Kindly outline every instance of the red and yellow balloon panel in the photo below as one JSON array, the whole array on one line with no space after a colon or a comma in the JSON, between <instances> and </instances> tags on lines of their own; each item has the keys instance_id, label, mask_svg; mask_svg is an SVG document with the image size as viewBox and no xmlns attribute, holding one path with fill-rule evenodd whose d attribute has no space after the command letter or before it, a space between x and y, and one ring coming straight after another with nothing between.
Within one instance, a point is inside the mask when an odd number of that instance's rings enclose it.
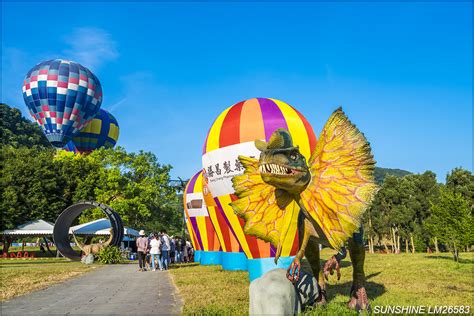
<instances>
[{"instance_id":1,"label":"red and yellow balloon panel","mask_svg":"<svg viewBox=\"0 0 474 316\"><path fill-rule=\"evenodd\" d=\"M204 265L217 264L221 264L221 248L220 243L210 217L215 216L215 210L207 207L204 197L203 190L203 181L202 170L193 176L189 181L185 189L183 197L184 208L186 217L186 224L191 240L193 246L195 250L195 261Z\"/></svg>"},{"instance_id":2,"label":"red and yellow balloon panel","mask_svg":"<svg viewBox=\"0 0 474 316\"><path fill-rule=\"evenodd\" d=\"M253 98L236 104L223 111L217 118L209 130L204 146L202 159L205 181L217 207L228 225L230 231L237 241L239 246L239 251L224 242L228 250L223 253L222 264L224 269L248 269L251 281L269 270L278 267L286 267L290 264L298 246L297 225L293 225L286 242L283 246L281 257L277 266L273 262L276 249L268 243L246 234L243 229L244 221L236 215L229 204L237 198L231 180L233 176L243 173L243 168L238 159L239 155L254 157L259 157L260 153L253 142L257 139L268 141L273 131L279 128L287 129L292 136L295 144L299 147L302 154L308 159L316 145L316 139L313 129L304 116L291 106L279 100L266 98Z\"/></svg>"}]
</instances>

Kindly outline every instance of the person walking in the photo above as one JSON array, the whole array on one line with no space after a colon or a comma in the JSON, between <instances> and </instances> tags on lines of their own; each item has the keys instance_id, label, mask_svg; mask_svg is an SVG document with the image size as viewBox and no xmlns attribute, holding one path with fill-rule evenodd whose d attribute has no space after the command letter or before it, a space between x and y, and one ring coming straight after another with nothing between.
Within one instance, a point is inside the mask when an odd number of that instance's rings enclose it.
<instances>
[{"instance_id":1,"label":"person walking","mask_svg":"<svg viewBox=\"0 0 474 316\"><path fill-rule=\"evenodd\" d=\"M176 262L175 258L176 248L175 239L172 235L170 238L170 263L174 263Z\"/></svg>"},{"instance_id":2,"label":"person walking","mask_svg":"<svg viewBox=\"0 0 474 316\"><path fill-rule=\"evenodd\" d=\"M168 270L169 262L170 241L170 237L167 234L165 229L164 231L163 229L161 239L162 244L161 247L163 270Z\"/></svg>"},{"instance_id":3,"label":"person walking","mask_svg":"<svg viewBox=\"0 0 474 316\"><path fill-rule=\"evenodd\" d=\"M141 229L139 233L140 237L136 240L137 251L139 266L139 271L146 271L146 266L145 268L146 262L146 256L148 245L148 239L145 235L145 231Z\"/></svg>"},{"instance_id":4,"label":"person walking","mask_svg":"<svg viewBox=\"0 0 474 316\"><path fill-rule=\"evenodd\" d=\"M184 247L184 243L182 239L180 238L177 239L177 244L178 262L182 263L183 261L184 263L184 251L183 253Z\"/></svg>"},{"instance_id":5,"label":"person walking","mask_svg":"<svg viewBox=\"0 0 474 316\"><path fill-rule=\"evenodd\" d=\"M183 258L183 262L188 263L189 261L189 259L187 251L187 243L185 239L182 239L182 250Z\"/></svg>"},{"instance_id":6,"label":"person walking","mask_svg":"<svg viewBox=\"0 0 474 316\"><path fill-rule=\"evenodd\" d=\"M162 266L160 258L159 259L160 253L160 249L161 243L158 238L158 235L155 233L152 237L150 244L151 248L150 249L151 263L152 271L156 271L156 265L155 260L157 261L159 266L159 270L162 270Z\"/></svg>"}]
</instances>

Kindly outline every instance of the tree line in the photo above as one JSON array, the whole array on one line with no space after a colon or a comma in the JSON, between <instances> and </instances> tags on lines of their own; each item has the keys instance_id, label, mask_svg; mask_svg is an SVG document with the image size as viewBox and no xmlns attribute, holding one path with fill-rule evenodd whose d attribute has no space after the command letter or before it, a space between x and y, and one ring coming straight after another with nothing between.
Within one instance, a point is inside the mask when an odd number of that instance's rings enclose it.
<instances>
[{"instance_id":1,"label":"tree line","mask_svg":"<svg viewBox=\"0 0 474 316\"><path fill-rule=\"evenodd\" d=\"M172 233L179 233L182 228L183 215L182 208L182 198L169 183L171 166L160 164L154 154L148 152L130 153L121 148L105 150L99 149L88 155L78 155L53 149L36 125L23 118L19 110L0 103L0 194L1 230L12 228L27 221L40 218L54 222L57 217L66 207L80 200L95 200L109 205L119 213L127 226L155 231L165 227ZM446 184L437 183L435 174L430 171L419 174L411 174L405 170L377 168L375 174L379 189L363 218L365 236L370 252L382 251L391 252L452 251L455 260L459 260L459 252L467 250L474 244L473 218L474 202L474 177L471 171L460 168L453 169L446 177ZM83 222L103 217L97 210L85 213L80 220Z\"/></svg>"},{"instance_id":2,"label":"tree line","mask_svg":"<svg viewBox=\"0 0 474 316\"><path fill-rule=\"evenodd\" d=\"M455 168L446 176L446 184L437 183L436 176L433 172L427 171L422 174L412 174L401 177L387 176L381 185L373 201L364 216L363 221L365 234L370 252L374 253L377 250L385 252L399 253L403 251L409 253L431 251L450 251L453 255L454 260L459 261L459 251L469 251L470 246L474 244L474 223L473 219L474 201L474 176L471 171L460 168Z\"/></svg>"}]
</instances>

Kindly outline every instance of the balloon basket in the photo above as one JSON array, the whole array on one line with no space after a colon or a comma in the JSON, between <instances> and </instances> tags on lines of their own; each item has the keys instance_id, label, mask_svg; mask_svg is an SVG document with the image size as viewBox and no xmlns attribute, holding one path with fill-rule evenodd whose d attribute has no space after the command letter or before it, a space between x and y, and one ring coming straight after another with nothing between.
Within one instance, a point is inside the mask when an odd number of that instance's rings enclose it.
<instances>
[{"instance_id":1,"label":"balloon basket","mask_svg":"<svg viewBox=\"0 0 474 316\"><path fill-rule=\"evenodd\" d=\"M247 262L248 260L245 254L241 252L222 252L221 256L222 262L222 267L224 270L235 271L241 270L246 271L247 269Z\"/></svg>"},{"instance_id":2,"label":"balloon basket","mask_svg":"<svg viewBox=\"0 0 474 316\"><path fill-rule=\"evenodd\" d=\"M262 276L268 272L274 269L280 268L287 269L290 265L295 257L292 256L288 257L280 257L276 265L273 258L268 258L248 259L248 264L249 278L250 282Z\"/></svg>"},{"instance_id":3,"label":"balloon basket","mask_svg":"<svg viewBox=\"0 0 474 316\"><path fill-rule=\"evenodd\" d=\"M200 258L200 261L201 265L220 265L222 261L221 260L221 252L219 251L202 251Z\"/></svg>"},{"instance_id":4,"label":"balloon basket","mask_svg":"<svg viewBox=\"0 0 474 316\"><path fill-rule=\"evenodd\" d=\"M200 262L202 253L203 252L199 250L195 250L194 253L194 262Z\"/></svg>"}]
</instances>

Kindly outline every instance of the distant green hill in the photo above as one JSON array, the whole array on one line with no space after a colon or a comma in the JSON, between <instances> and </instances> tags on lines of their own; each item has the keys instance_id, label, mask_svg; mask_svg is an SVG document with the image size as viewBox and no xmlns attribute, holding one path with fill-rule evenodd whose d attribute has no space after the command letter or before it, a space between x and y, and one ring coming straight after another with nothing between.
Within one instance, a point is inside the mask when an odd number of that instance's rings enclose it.
<instances>
[{"instance_id":1,"label":"distant green hill","mask_svg":"<svg viewBox=\"0 0 474 316\"><path fill-rule=\"evenodd\" d=\"M397 169L384 168L376 167L375 170L375 180L377 184L382 184L384 180L387 175L393 175L391 176L402 177L411 174L411 172L405 170Z\"/></svg>"}]
</instances>

